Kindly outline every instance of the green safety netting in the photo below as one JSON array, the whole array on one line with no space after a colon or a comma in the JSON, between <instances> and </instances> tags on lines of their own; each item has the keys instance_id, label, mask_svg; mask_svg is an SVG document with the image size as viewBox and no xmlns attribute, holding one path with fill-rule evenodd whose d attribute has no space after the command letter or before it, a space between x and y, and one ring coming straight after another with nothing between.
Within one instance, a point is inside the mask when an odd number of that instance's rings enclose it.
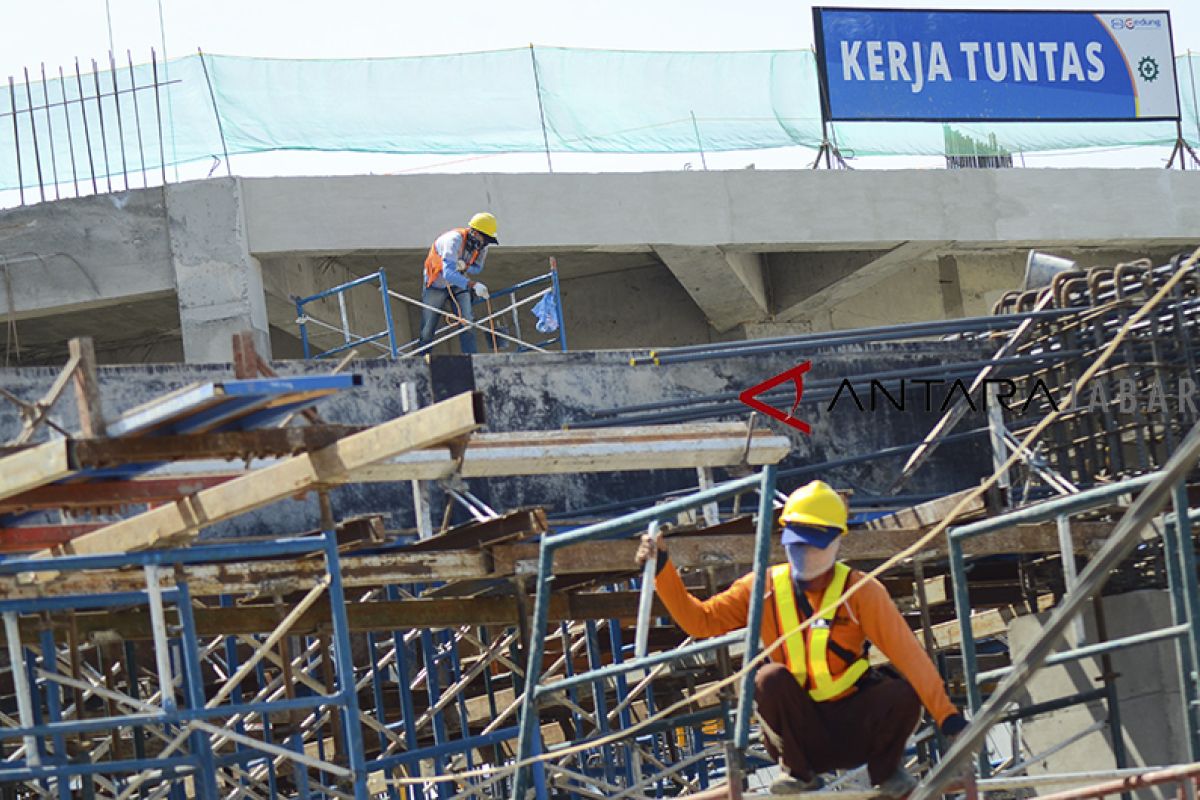
<instances>
[{"instance_id":1,"label":"green safety netting","mask_svg":"<svg viewBox=\"0 0 1200 800\"><path fill-rule=\"evenodd\" d=\"M550 151L584 153L685 153L820 145L821 130L815 60L811 50L739 52L631 52L537 47L456 55L354 60L292 60L196 55L156 65L161 92L154 92L152 65L66 72L45 81L13 82L0 100L0 189L93 179L102 191L109 176L131 175L130 185L141 185L141 172L231 154L300 150L410 154L476 154ZM840 123L830 127L841 150L854 155L944 155L947 142L984 142L1002 151L1017 152L1170 144L1176 140L1175 123L954 123L952 136L938 123ZM1196 75L1200 70L1200 53L1176 58L1185 137L1195 146L1200 143Z\"/></svg>"}]
</instances>

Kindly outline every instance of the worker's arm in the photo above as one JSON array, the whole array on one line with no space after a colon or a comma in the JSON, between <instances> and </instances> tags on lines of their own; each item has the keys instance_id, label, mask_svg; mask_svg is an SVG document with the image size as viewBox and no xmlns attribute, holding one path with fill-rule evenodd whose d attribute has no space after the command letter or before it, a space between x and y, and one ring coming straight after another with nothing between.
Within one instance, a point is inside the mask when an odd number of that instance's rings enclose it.
<instances>
[{"instance_id":1,"label":"worker's arm","mask_svg":"<svg viewBox=\"0 0 1200 800\"><path fill-rule=\"evenodd\" d=\"M744 627L747 621L751 588L752 574L741 578L725 591L703 601L688 592L677 570L664 554L665 564L658 573L655 583L656 591L676 623L692 638L703 638L719 635Z\"/></svg>"},{"instance_id":2,"label":"worker's arm","mask_svg":"<svg viewBox=\"0 0 1200 800\"><path fill-rule=\"evenodd\" d=\"M443 262L442 275L448 286L460 289L469 289L471 281L459 271L458 267L462 248L462 238L456 231L449 231L436 240L436 249Z\"/></svg>"},{"instance_id":3,"label":"worker's arm","mask_svg":"<svg viewBox=\"0 0 1200 800\"><path fill-rule=\"evenodd\" d=\"M467 273L470 275L477 275L483 270L486 257L488 251L488 247L484 245L481 249L473 264L467 268Z\"/></svg>"},{"instance_id":4,"label":"worker's arm","mask_svg":"<svg viewBox=\"0 0 1200 800\"><path fill-rule=\"evenodd\" d=\"M848 601L867 638L881 650L915 690L923 704L940 727L958 712L946 692L940 675L892 600L885 587L876 578L862 577L865 584Z\"/></svg>"}]
</instances>

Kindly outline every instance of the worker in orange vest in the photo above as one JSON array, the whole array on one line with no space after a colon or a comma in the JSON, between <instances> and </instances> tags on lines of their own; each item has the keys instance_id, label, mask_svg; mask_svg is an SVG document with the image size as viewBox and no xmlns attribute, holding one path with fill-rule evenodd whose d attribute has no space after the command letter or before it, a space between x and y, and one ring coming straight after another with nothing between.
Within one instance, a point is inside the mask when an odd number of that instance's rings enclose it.
<instances>
[{"instance_id":1,"label":"worker in orange vest","mask_svg":"<svg viewBox=\"0 0 1200 800\"><path fill-rule=\"evenodd\" d=\"M424 262L424 286L422 294L423 307L418 346L424 347L433 341L440 310L449 305L452 313L469 323L473 321L473 296L485 300L490 296L486 284L467 276L478 275L484 267L488 246L497 243L497 220L491 213L483 212L474 215L466 227L453 229L439 236L432 245ZM460 335L461 350L465 355L477 352L474 329L468 324Z\"/></svg>"},{"instance_id":2,"label":"worker in orange vest","mask_svg":"<svg viewBox=\"0 0 1200 800\"><path fill-rule=\"evenodd\" d=\"M836 560L840 538L846 533L848 514L845 502L828 484L815 480L791 493L780 516L788 562L769 568L760 633L765 648L787 633L786 641L756 673L755 703L767 750L783 769L770 788L773 793L786 794L817 790L823 785L820 773L867 764L869 776L884 797L904 798L918 783L901 763L907 742L919 722L922 703L948 737L956 736L967 723L948 697L937 670L896 607L882 583ZM746 574L725 591L703 601L690 594L668 556L663 536L658 536L656 591L677 624L694 639L715 636L746 626L754 574ZM876 644L897 670L871 668L867 656L868 642ZM639 565L651 557L655 546L647 534L637 554ZM864 585L841 606L833 608L847 587ZM815 615L816 620L806 631L793 631Z\"/></svg>"}]
</instances>

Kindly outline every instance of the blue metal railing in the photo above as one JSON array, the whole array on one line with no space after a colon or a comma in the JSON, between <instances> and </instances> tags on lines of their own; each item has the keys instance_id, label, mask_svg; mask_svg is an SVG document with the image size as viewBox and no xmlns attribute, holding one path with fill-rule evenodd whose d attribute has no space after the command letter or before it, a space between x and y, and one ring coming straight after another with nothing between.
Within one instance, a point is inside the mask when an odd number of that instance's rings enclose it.
<instances>
[{"instance_id":1,"label":"blue metal railing","mask_svg":"<svg viewBox=\"0 0 1200 800\"><path fill-rule=\"evenodd\" d=\"M420 301L388 288L386 272L381 268L378 272L363 276L309 296L293 298L302 346L305 358L324 358L334 356L360 346L369 345L392 358L421 354L439 343L453 338L462 332L455 328L465 322L441 326L432 343L422 346L417 338L400 345L391 306L392 299L407 303L422 312L428 308ZM469 325L479 334L492 339L496 350L511 347L515 352L542 351L552 347L567 352L566 328L556 259L551 258L551 271L494 292L485 300L472 296L472 306L485 306L489 313ZM347 304L349 292L363 286L375 286L383 306L385 329L364 335L351 331ZM549 338L537 340L523 335L519 309L547 295L552 299L557 328ZM312 315L307 306L335 297L339 307L340 325L327 323ZM314 352L313 340L315 332L310 330L310 324L341 336L341 344ZM510 304L494 311L491 302L506 297L510 298ZM533 294L521 297L527 290L535 290ZM497 319L503 323L495 330Z\"/></svg>"},{"instance_id":2,"label":"blue metal railing","mask_svg":"<svg viewBox=\"0 0 1200 800\"><path fill-rule=\"evenodd\" d=\"M512 798L522 800L534 769L524 762L543 750L537 711L538 699L552 692L604 679L732 644L738 641L744 642L745 662L752 660L758 651L773 519L776 467L769 465L761 473L725 483L660 505L567 532L546 534L541 538L525 687L521 711L518 747L518 769L514 777ZM540 685L548 619L554 554L560 548L638 531L652 523L673 519L677 514L751 490L758 490L759 500L754 556L754 575L747 624L744 631L713 638L665 653L622 661L614 657L614 663L546 685ZM749 727L754 691L752 669L741 677L733 745L743 751L749 740ZM542 800L548 795L540 788L536 794Z\"/></svg>"}]
</instances>

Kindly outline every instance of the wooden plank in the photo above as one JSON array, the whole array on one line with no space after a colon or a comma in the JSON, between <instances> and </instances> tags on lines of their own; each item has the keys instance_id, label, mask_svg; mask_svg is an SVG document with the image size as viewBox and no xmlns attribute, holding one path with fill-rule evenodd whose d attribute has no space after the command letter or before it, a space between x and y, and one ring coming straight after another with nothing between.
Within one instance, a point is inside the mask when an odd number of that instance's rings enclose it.
<instances>
[{"instance_id":1,"label":"wooden plank","mask_svg":"<svg viewBox=\"0 0 1200 800\"><path fill-rule=\"evenodd\" d=\"M349 604L347 612L352 632L386 632L416 628L438 628L473 625L515 626L518 620L519 608L515 597L439 599L424 598ZM582 594L552 596L549 614L550 622L616 619L633 621L636 617L640 594L636 592L597 592ZM248 604L230 608L210 607L193 609L197 632L202 637L228 635L270 633L278 624L280 616L277 606ZM74 619L77 632L85 637L100 633L113 633L126 640L151 640L152 630L148 609L142 607L121 610L77 614ZM315 634L328 625L330 614L329 603L323 600L318 602L298 620L291 630L298 635ZM654 614L664 616L669 614L661 602L656 600ZM29 626L32 637L38 635L37 626Z\"/></svg>"},{"instance_id":2,"label":"wooden plank","mask_svg":"<svg viewBox=\"0 0 1200 800\"><path fill-rule=\"evenodd\" d=\"M66 439L47 442L7 456L0 460L0 499L7 498L56 481L70 474L71 470Z\"/></svg>"},{"instance_id":3,"label":"wooden plank","mask_svg":"<svg viewBox=\"0 0 1200 800\"><path fill-rule=\"evenodd\" d=\"M886 516L872 520L867 523L867 528L872 530L931 526L943 521L963 499L976 492L976 489L969 489L906 508L900 509ZM955 520L960 522L976 518L986 511L985 497L981 494L974 498Z\"/></svg>"},{"instance_id":4,"label":"wooden plank","mask_svg":"<svg viewBox=\"0 0 1200 800\"><path fill-rule=\"evenodd\" d=\"M672 536L668 539L670 556L677 566L688 568L735 565L748 566L752 563L753 534L737 534ZM636 538L584 543L561 549L555 554L554 571L556 575L635 571L634 558L638 544ZM1057 530L1053 522L1017 526L968 540L965 547L967 555L1058 552ZM842 541L839 557L850 562L884 560L912 545L926 532L920 529L894 529L885 531L852 530ZM493 550L496 574L510 574L530 563L536 563L539 547L535 542L499 545ZM1077 553L1091 553L1107 536L1114 525L1104 522L1074 522L1072 528ZM781 563L787 558L776 536L772 542L771 563ZM945 543L942 539L932 543L922 552L945 556Z\"/></svg>"},{"instance_id":5,"label":"wooden plank","mask_svg":"<svg viewBox=\"0 0 1200 800\"><path fill-rule=\"evenodd\" d=\"M293 455L325 447L344 437L366 430L361 426L322 425L311 426L160 436L136 436L100 439L75 439L71 445L74 462L78 468L99 467L123 464L167 461L262 458Z\"/></svg>"},{"instance_id":6,"label":"wooden plank","mask_svg":"<svg viewBox=\"0 0 1200 800\"><path fill-rule=\"evenodd\" d=\"M106 435L106 427L97 377L97 367L93 340L89 337L75 337L68 342L71 359L79 362L74 372L73 379L81 433L85 437L102 437Z\"/></svg>"},{"instance_id":7,"label":"wooden plank","mask_svg":"<svg viewBox=\"0 0 1200 800\"><path fill-rule=\"evenodd\" d=\"M729 466L740 464L744 455L751 466L779 462L791 451L788 439L765 430L755 430L747 452L745 424L654 426L643 428L618 428L595 431L559 431L507 434L485 434L472 437L467 447L461 469L463 478L502 476ZM451 456L443 451L411 452L389 462L372 465L355 475L355 482L380 482L441 479L453 473L457 465Z\"/></svg>"},{"instance_id":8,"label":"wooden plank","mask_svg":"<svg viewBox=\"0 0 1200 800\"><path fill-rule=\"evenodd\" d=\"M1028 613L1023 606L1014 605L1005 608L981 610L971 615L971 629L976 640L998 636L1006 633L1012 620ZM961 647L961 627L957 619L945 622L933 625L932 630L936 650ZM1044 594L1037 597L1038 611L1045 611L1054 606L1054 595ZM873 648L870 654L870 660L873 664L888 663L888 659L877 648ZM922 630L918 629L916 633L920 637Z\"/></svg>"},{"instance_id":9,"label":"wooden plank","mask_svg":"<svg viewBox=\"0 0 1200 800\"><path fill-rule=\"evenodd\" d=\"M343 581L347 587L374 587L396 583L423 583L446 580L462 580L487 577L490 573L490 557L482 552L449 551L445 552L394 553L369 556L348 555L341 558ZM215 565L193 565L178 567L178 573L185 576L193 596L202 597L228 593L269 595L307 589L326 576L324 562L320 558L288 561L261 561ZM47 584L29 584L12 577L0 577L0 596L10 599L48 595L84 594L145 590L145 581L141 571L72 571Z\"/></svg>"},{"instance_id":10,"label":"wooden plank","mask_svg":"<svg viewBox=\"0 0 1200 800\"><path fill-rule=\"evenodd\" d=\"M191 538L204 527L291 496L346 478L365 466L406 451L431 446L471 432L482 423L482 415L477 409L477 397L472 393L466 393L345 438L313 453L295 456L175 502L122 521L74 540L68 547L75 554L123 552L151 547L161 543ZM36 557L51 557L51 551L40 551Z\"/></svg>"}]
</instances>

